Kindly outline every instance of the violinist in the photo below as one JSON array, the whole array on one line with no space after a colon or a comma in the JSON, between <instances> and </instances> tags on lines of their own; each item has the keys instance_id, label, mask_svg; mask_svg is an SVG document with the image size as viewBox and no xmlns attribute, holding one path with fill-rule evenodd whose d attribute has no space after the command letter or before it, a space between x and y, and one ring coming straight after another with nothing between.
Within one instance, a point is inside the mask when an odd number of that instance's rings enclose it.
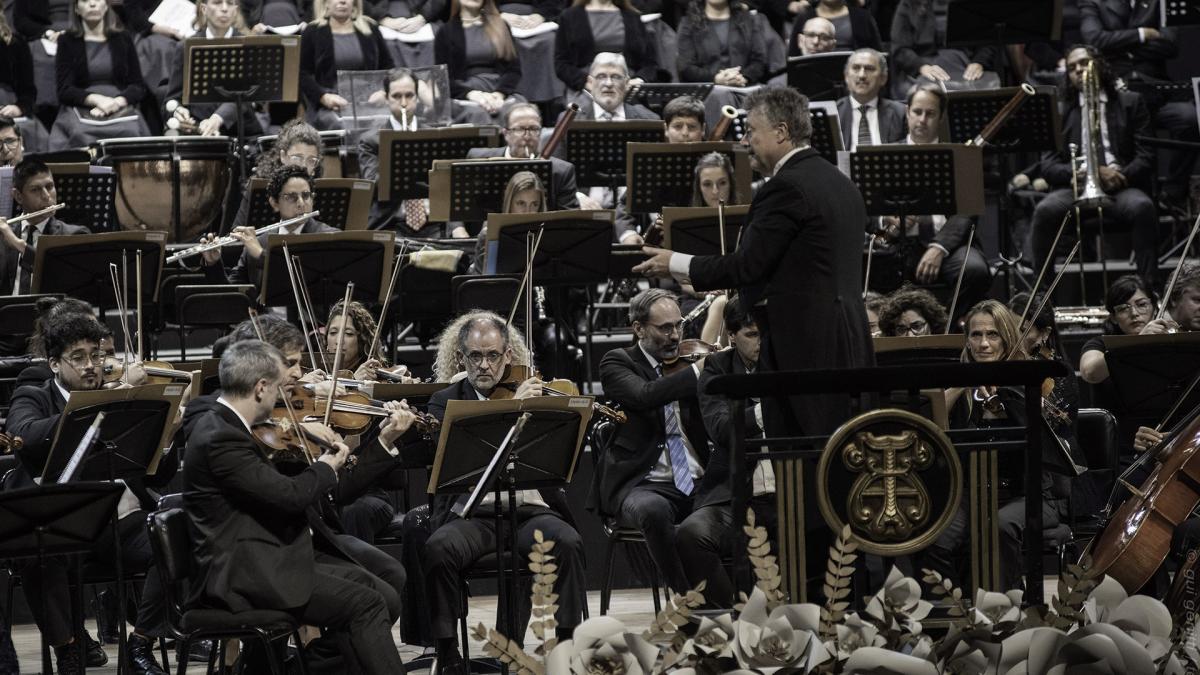
<instances>
[{"instance_id":1,"label":"violinist","mask_svg":"<svg viewBox=\"0 0 1200 675\"><path fill-rule=\"evenodd\" d=\"M706 430L713 443L713 453L697 491L694 510L678 527L677 544L689 584L694 586L703 580L708 581L704 595L709 607L731 607L735 596L734 587L721 561L729 554L735 522L731 509L732 493L729 472L729 454L724 442L730 435L729 405L725 397L704 393L706 383L714 377L729 374L756 373L761 341L759 331L751 315L734 296L724 307L724 324L730 348L705 357L697 389ZM771 538L775 538L777 515L775 504L775 478L771 461L760 459L749 477L751 499L748 506L754 510L757 523L763 525ZM760 436L763 429L761 403L753 399L746 408L745 427L748 435Z\"/></svg>"},{"instance_id":2,"label":"violinist","mask_svg":"<svg viewBox=\"0 0 1200 675\"><path fill-rule=\"evenodd\" d=\"M100 389L104 356L99 344L104 334L99 323L90 313L65 311L44 322L42 334L43 348L54 376L42 384L22 386L13 395L7 421L7 433L24 438L24 445L16 452L20 464L6 482L5 489L31 486L42 475L63 410L72 392ZM165 485L174 475L179 463L162 460L156 474L141 481L130 481L116 509L125 573L147 573L133 631L128 641L127 661L123 666L130 673L158 675L164 673L153 657L153 638L166 635L166 608L145 525L147 513L155 507L156 496L149 489ZM43 566L36 564L22 570L23 583L35 621L56 653L59 673L82 673L74 642L78 638L87 640L87 666L97 667L108 661L101 647L85 633L75 635L72 626L68 568L58 560L48 559ZM94 563L107 567L112 558L114 543L107 529L90 552Z\"/></svg>"},{"instance_id":3,"label":"violinist","mask_svg":"<svg viewBox=\"0 0 1200 675\"><path fill-rule=\"evenodd\" d=\"M1160 320L1152 320L1141 330L1141 334L1153 334L1200 331L1200 263L1188 261L1180 265L1175 285L1170 296L1165 299L1167 314Z\"/></svg>"},{"instance_id":4,"label":"violinist","mask_svg":"<svg viewBox=\"0 0 1200 675\"><path fill-rule=\"evenodd\" d=\"M419 380L408 375L407 366L400 365L389 369L378 345L375 353L369 355L365 353L376 340L376 334L379 328L369 310L360 302L352 301L348 304L345 322L342 318L343 308L340 300L330 310L325 332L325 351L329 354L335 353L340 338L342 342L342 365L344 370L353 372L353 379L362 382L374 382L380 379L378 371L387 370L403 378L405 382L415 382Z\"/></svg>"},{"instance_id":5,"label":"violinist","mask_svg":"<svg viewBox=\"0 0 1200 675\"><path fill-rule=\"evenodd\" d=\"M637 528L645 537L650 555L665 582L673 591L682 593L691 588L676 543L676 527L692 512L697 485L704 476L709 454L708 438L697 396L697 384L705 359L690 364L679 361L682 317L675 295L663 289L648 289L630 300L629 318L637 341L633 346L611 350L601 360L600 373L604 393L627 412L628 423L621 425L612 446L603 450L589 497L589 507L597 510L602 517L615 519L620 526Z\"/></svg>"},{"instance_id":6,"label":"violinist","mask_svg":"<svg viewBox=\"0 0 1200 675\"><path fill-rule=\"evenodd\" d=\"M244 340L228 346L220 362L221 395L192 425L183 477L184 508L194 528L197 568L188 604L238 611L269 610L289 611L301 623L318 626L339 635L349 647L342 655L370 675L405 672L391 635L392 611L383 582L356 563L354 556L335 545L333 552L323 555L318 540L326 537L323 522L314 516L326 493L335 487L350 450L342 442L327 443L328 450L296 475L288 477L276 469L251 430L272 415L279 391L292 381L280 350L259 340Z\"/></svg>"},{"instance_id":7,"label":"violinist","mask_svg":"<svg viewBox=\"0 0 1200 675\"><path fill-rule=\"evenodd\" d=\"M263 255L267 246L268 233L255 236L253 228L246 226L236 228L230 233L245 246L235 268L227 272L221 267L222 252L219 247L202 253L205 276L208 282L216 284L237 283L259 286L263 264ZM271 177L267 190L269 204L277 214L280 221L292 219L313 211L315 183L313 178L304 167L282 166ZM312 218L283 229L275 234L308 234L339 231L335 228ZM202 239L202 243L211 240L210 236Z\"/></svg>"},{"instance_id":8,"label":"violinist","mask_svg":"<svg viewBox=\"0 0 1200 675\"><path fill-rule=\"evenodd\" d=\"M999 301L985 300L972 307L966 315L967 341L962 358L964 362L991 362L1028 359L1029 355L1022 341L1018 323L1020 319ZM999 480L999 537L1000 587L1010 589L1021 588L1022 573L1020 568L1025 512L1023 461L1003 460L1001 466ZM978 428L1026 424L1023 390L1017 388L981 386L973 389L954 388L946 391L947 408L951 411L951 428ZM925 553L925 565L950 578L966 578L957 569L957 553L962 551L969 533L966 506L963 502L945 531ZM1042 470L1043 528L1053 528L1065 518L1069 484L1065 477Z\"/></svg>"},{"instance_id":9,"label":"violinist","mask_svg":"<svg viewBox=\"0 0 1200 675\"><path fill-rule=\"evenodd\" d=\"M879 312L877 322L882 335L896 337L939 335L943 333L947 320L946 310L929 291L919 288L903 287L888 296Z\"/></svg>"},{"instance_id":10,"label":"violinist","mask_svg":"<svg viewBox=\"0 0 1200 675\"><path fill-rule=\"evenodd\" d=\"M460 597L462 574L479 559L495 550L495 536L508 536L495 531L495 521L489 518L460 518L467 496L436 495L431 503L429 524L432 531L421 552L423 580L414 590L423 593L430 612L429 624L436 647L441 674L467 673L455 635L464 599ZM512 397L519 399L541 396L543 383L535 376L518 383L505 383L505 376L514 360L513 338L520 335L499 316L488 311L473 311L459 318L444 330L439 340L439 356L453 349L454 362L466 375L431 397L428 412L441 421L449 400L484 400L511 384ZM547 540L553 540L558 576L555 591L559 595L556 634L559 639L568 639L582 619L583 575L583 542L571 522L564 492L560 489L518 491L515 504L502 503L502 509L516 508L519 556L527 556L534 542L534 530L540 530ZM526 622L529 610L528 594L522 594L521 614ZM482 502L489 511L494 497L488 496ZM516 631L524 633L523 623Z\"/></svg>"}]
</instances>

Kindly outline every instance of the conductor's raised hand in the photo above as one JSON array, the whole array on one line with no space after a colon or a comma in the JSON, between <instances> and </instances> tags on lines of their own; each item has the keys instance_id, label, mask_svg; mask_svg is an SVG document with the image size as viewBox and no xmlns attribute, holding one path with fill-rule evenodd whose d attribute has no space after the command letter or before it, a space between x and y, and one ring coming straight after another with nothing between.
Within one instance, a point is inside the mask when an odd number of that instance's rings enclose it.
<instances>
[{"instance_id":1,"label":"conductor's raised hand","mask_svg":"<svg viewBox=\"0 0 1200 675\"><path fill-rule=\"evenodd\" d=\"M648 277L671 278L669 265L672 251L651 246L642 246L642 252L647 255L648 259L631 268L633 272Z\"/></svg>"}]
</instances>

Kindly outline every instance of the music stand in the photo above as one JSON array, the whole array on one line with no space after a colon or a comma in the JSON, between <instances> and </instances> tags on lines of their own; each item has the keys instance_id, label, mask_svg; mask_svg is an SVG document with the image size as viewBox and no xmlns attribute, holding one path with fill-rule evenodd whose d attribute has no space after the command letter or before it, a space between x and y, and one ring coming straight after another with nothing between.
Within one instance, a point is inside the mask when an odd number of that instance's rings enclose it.
<instances>
[{"instance_id":1,"label":"music stand","mask_svg":"<svg viewBox=\"0 0 1200 675\"><path fill-rule=\"evenodd\" d=\"M123 486L106 482L77 482L67 485L41 485L0 492L0 559L36 559L42 568L46 557L82 553L91 549L110 523L123 491ZM43 658L42 673L54 673L50 659L50 649L43 631L41 640ZM82 583L76 591L82 607ZM82 659L84 640L77 640Z\"/></svg>"},{"instance_id":2,"label":"music stand","mask_svg":"<svg viewBox=\"0 0 1200 675\"><path fill-rule=\"evenodd\" d=\"M593 121L589 120L576 120L569 125L565 141L566 160L575 165L577 184L583 187L601 186L611 188L615 196L619 185L625 181L627 142L653 143L662 141L664 137L664 123L658 120Z\"/></svg>"},{"instance_id":3,"label":"music stand","mask_svg":"<svg viewBox=\"0 0 1200 675\"><path fill-rule=\"evenodd\" d=\"M950 334L948 335L928 335L905 337L874 337L873 342L876 355L876 364L880 366L933 364L938 363L960 363L966 337L962 334Z\"/></svg>"},{"instance_id":4,"label":"music stand","mask_svg":"<svg viewBox=\"0 0 1200 675\"><path fill-rule=\"evenodd\" d=\"M428 174L430 188L430 221L447 221L482 222L491 214L502 212L505 189L513 175L522 171L535 173L546 189L546 201L550 204L555 203L552 165L549 159L474 158L461 160L437 160Z\"/></svg>"},{"instance_id":5,"label":"music stand","mask_svg":"<svg viewBox=\"0 0 1200 675\"><path fill-rule=\"evenodd\" d=\"M263 265L260 303L266 306L290 306L295 301L284 258L285 244L293 257L298 257L301 270L312 294L315 306L327 309L343 295L347 282L354 282L353 299L369 304L382 303L388 287L393 259L394 233L384 231L352 231L346 232L288 235L272 234L268 236Z\"/></svg>"},{"instance_id":6,"label":"music stand","mask_svg":"<svg viewBox=\"0 0 1200 675\"><path fill-rule=\"evenodd\" d=\"M126 231L85 235L47 235L38 239L31 285L31 293L59 293L79 299L102 308L112 306L114 301L109 264L123 265L123 256L127 256L129 268L132 273L138 250L143 253L142 286L150 291L148 301L157 301L164 257L167 233L159 231Z\"/></svg>"},{"instance_id":7,"label":"music stand","mask_svg":"<svg viewBox=\"0 0 1200 675\"><path fill-rule=\"evenodd\" d=\"M752 176L748 152L739 145L729 142L671 143L627 143L626 186L626 206L629 213L645 213L658 212L668 206L677 207L692 206L696 162L707 153L718 152L726 156L734 168L731 201L741 203L750 201Z\"/></svg>"},{"instance_id":8,"label":"music stand","mask_svg":"<svg viewBox=\"0 0 1200 675\"><path fill-rule=\"evenodd\" d=\"M366 230L374 183L366 180L342 178L321 178L314 181L314 210L319 211L321 222L344 231ZM266 192L268 179L256 177L250 179L247 198L251 201L246 225L256 229L279 221L279 216L270 206Z\"/></svg>"},{"instance_id":9,"label":"music stand","mask_svg":"<svg viewBox=\"0 0 1200 675\"><path fill-rule=\"evenodd\" d=\"M48 164L55 181L55 187L59 202L67 206L54 214L54 218L66 223L85 226L95 233L109 231L116 220L115 201L117 177L112 168L81 163Z\"/></svg>"},{"instance_id":10,"label":"music stand","mask_svg":"<svg viewBox=\"0 0 1200 675\"><path fill-rule=\"evenodd\" d=\"M1200 6L1193 0L1160 0L1160 22L1163 27L1172 27L1200 25Z\"/></svg>"},{"instance_id":11,"label":"music stand","mask_svg":"<svg viewBox=\"0 0 1200 675\"><path fill-rule=\"evenodd\" d=\"M615 214L612 210L582 211L573 210L528 214L488 214L487 219L488 274L524 273L526 266L526 239L529 232L542 237L534 259L531 284L550 286L598 283L608 278L608 264Z\"/></svg>"},{"instance_id":12,"label":"music stand","mask_svg":"<svg viewBox=\"0 0 1200 675\"><path fill-rule=\"evenodd\" d=\"M643 83L631 86L626 93L626 102L640 104L661 116L661 111L670 100L682 96L691 96L703 101L713 89L714 83Z\"/></svg>"},{"instance_id":13,"label":"music stand","mask_svg":"<svg viewBox=\"0 0 1200 675\"><path fill-rule=\"evenodd\" d=\"M259 35L212 39L190 38L184 41L184 77L182 98L185 105L196 103L223 103L233 99L237 106L236 124L240 177L247 177L245 145L247 138L244 125L245 105L254 102L294 102L298 100L299 88L300 36Z\"/></svg>"},{"instance_id":14,"label":"music stand","mask_svg":"<svg viewBox=\"0 0 1200 675\"><path fill-rule=\"evenodd\" d=\"M839 120L835 104L827 101L821 101L810 104L810 114L812 130L812 136L810 140L811 147L832 164L838 165L838 153L845 150L843 139L840 130Z\"/></svg>"},{"instance_id":15,"label":"music stand","mask_svg":"<svg viewBox=\"0 0 1200 675\"><path fill-rule=\"evenodd\" d=\"M877 216L894 215L903 223L906 216L947 214L982 215L984 206L982 152L980 147L949 144L861 146L856 152L845 154L849 161L849 174L861 192L869 215Z\"/></svg>"},{"instance_id":16,"label":"music stand","mask_svg":"<svg viewBox=\"0 0 1200 675\"><path fill-rule=\"evenodd\" d=\"M1162 422L1162 418L1177 402L1200 367L1200 333L1187 332L1163 335L1103 336L1105 355L1116 398L1121 408L1120 420L1132 428L1141 425L1153 427ZM1200 388L1196 388L1177 408L1176 414L1185 413L1200 404ZM1172 420L1166 420L1163 429L1169 428Z\"/></svg>"},{"instance_id":17,"label":"music stand","mask_svg":"<svg viewBox=\"0 0 1200 675\"><path fill-rule=\"evenodd\" d=\"M722 255L717 208L711 207L669 207L663 209L663 247L676 252L693 255ZM725 252L731 252L736 249L742 229L746 225L749 208L748 204L725 207Z\"/></svg>"},{"instance_id":18,"label":"music stand","mask_svg":"<svg viewBox=\"0 0 1200 675\"><path fill-rule=\"evenodd\" d=\"M1036 94L1026 99L1024 103L985 147L985 152L1022 153L1040 153L1061 150L1062 142L1061 117L1057 103L1057 91L1053 86L1036 87ZM964 144L974 139L1012 98L1019 88L1012 87L985 91L948 91L948 115L943 117L940 137L951 143Z\"/></svg>"},{"instance_id":19,"label":"music stand","mask_svg":"<svg viewBox=\"0 0 1200 675\"><path fill-rule=\"evenodd\" d=\"M810 101L834 101L846 95L845 76L845 66L852 52L848 51L837 51L824 53L789 57L787 61L787 83L789 87L796 89L808 97Z\"/></svg>"},{"instance_id":20,"label":"music stand","mask_svg":"<svg viewBox=\"0 0 1200 675\"><path fill-rule=\"evenodd\" d=\"M437 159L466 159L470 148L498 148L500 139L498 127L492 126L476 127L458 127L438 128L409 131L381 130L379 134L379 177L377 187L379 201L384 202L411 199L423 199L430 196L429 172Z\"/></svg>"}]
</instances>

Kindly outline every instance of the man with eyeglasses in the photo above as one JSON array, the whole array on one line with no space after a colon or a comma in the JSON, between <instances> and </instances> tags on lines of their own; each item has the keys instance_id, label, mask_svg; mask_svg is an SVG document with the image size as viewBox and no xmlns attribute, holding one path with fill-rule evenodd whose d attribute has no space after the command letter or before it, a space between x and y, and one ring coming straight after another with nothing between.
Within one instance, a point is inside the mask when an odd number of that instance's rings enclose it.
<instances>
[{"instance_id":1,"label":"man with eyeglasses","mask_svg":"<svg viewBox=\"0 0 1200 675\"><path fill-rule=\"evenodd\" d=\"M74 312L59 315L46 323L43 333L44 348L53 376L43 384L22 386L13 395L7 423L8 432L24 439L24 444L16 453L20 466L6 482L5 489L32 486L43 473L63 410L73 392L97 390L102 385L104 353L100 348L104 332L98 321L88 313ZM146 488L163 486L172 478L179 464L164 461L155 476L129 483L117 507L118 525L125 574L146 573L146 577L133 632L128 641L126 672L157 675L164 673L154 659L152 636L164 635L165 604L145 526L147 510L154 507L154 497ZM23 583L35 621L56 653L58 673L83 673L75 639L87 639L87 666L103 665L108 659L98 645L92 646L90 637L73 629L67 567L54 559L28 566L22 572ZM91 563L108 567L112 562L114 541L107 532L91 550ZM125 386L142 383L136 380Z\"/></svg>"},{"instance_id":2,"label":"man with eyeglasses","mask_svg":"<svg viewBox=\"0 0 1200 675\"><path fill-rule=\"evenodd\" d=\"M236 228L230 233L244 245L242 254L234 268L226 273L222 265L221 249L214 249L201 254L207 282L217 284L250 284L258 287L261 281L262 259L270 233L256 235L253 228L246 226ZM281 166L271 178L267 190L269 204L277 213L279 221L289 220L314 210L314 180L305 168L293 166ZM273 232L273 234L312 234L339 231L313 217L303 221Z\"/></svg>"},{"instance_id":3,"label":"man with eyeglasses","mask_svg":"<svg viewBox=\"0 0 1200 675\"><path fill-rule=\"evenodd\" d=\"M835 50L837 42L836 37L836 29L833 23L827 19L820 17L814 17L806 21L797 39L797 45L801 55L810 55L831 52Z\"/></svg>"},{"instance_id":4,"label":"man with eyeglasses","mask_svg":"<svg viewBox=\"0 0 1200 675\"><path fill-rule=\"evenodd\" d=\"M580 106L580 110L576 116L576 120L620 121L631 119L659 119L659 116L641 105L626 103L625 98L629 87L634 81L630 77L625 58L620 54L609 52L601 52L594 57L585 84L585 88L575 100Z\"/></svg>"},{"instance_id":5,"label":"man with eyeglasses","mask_svg":"<svg viewBox=\"0 0 1200 675\"><path fill-rule=\"evenodd\" d=\"M51 213L20 223L15 230L6 219L0 218L0 292L15 295L24 295L30 292L37 242L42 235L66 235L89 234L90 230L86 227L68 224L59 220ZM53 176L46 164L36 159L28 158L21 161L13 170L12 198L23 213L32 213L57 204L58 200Z\"/></svg>"},{"instance_id":6,"label":"man with eyeglasses","mask_svg":"<svg viewBox=\"0 0 1200 675\"><path fill-rule=\"evenodd\" d=\"M434 497L429 513L432 532L421 551L423 583L409 584L412 591L425 594L426 601L417 603L429 607L431 636L435 639L440 674L468 673L454 636L466 600L460 597L463 573L484 556L495 551L495 522L491 517L461 518L466 496L438 495ZM559 639L569 639L582 617L584 552L581 537L568 519L569 509L562 489L520 490L516 496L519 553L523 560L533 546L535 529L542 532L546 540L555 541L552 553L559 570L555 590L559 597L556 634ZM449 400L487 400L515 360L511 344L521 336L500 317L492 312L476 311L458 320L458 331L447 331L443 340L455 340L454 355L466 373L464 378L431 396L427 412L441 421ZM542 396L542 382L535 377L520 382L512 397L521 399ZM523 636L530 612L529 593L518 593L520 620L514 634ZM481 513L491 513L493 496L484 497ZM514 508L504 500L502 509ZM410 580L419 580L410 571Z\"/></svg>"},{"instance_id":7,"label":"man with eyeglasses","mask_svg":"<svg viewBox=\"0 0 1200 675\"><path fill-rule=\"evenodd\" d=\"M676 527L693 511L693 501L710 456L709 441L698 399L698 379L705 359L692 363L678 363L683 321L675 295L663 289L648 289L630 300L629 317L637 342L633 346L609 351L600 362L600 375L605 395L625 410L628 421L620 426L610 446L593 450L602 452L588 499L589 507L621 526L634 527L644 535L651 558L668 588L683 594L691 587L676 545Z\"/></svg>"},{"instance_id":8,"label":"man with eyeglasses","mask_svg":"<svg viewBox=\"0 0 1200 675\"><path fill-rule=\"evenodd\" d=\"M0 116L0 167L14 167L22 161L24 156L24 147L21 133L16 123L12 118Z\"/></svg>"}]
</instances>

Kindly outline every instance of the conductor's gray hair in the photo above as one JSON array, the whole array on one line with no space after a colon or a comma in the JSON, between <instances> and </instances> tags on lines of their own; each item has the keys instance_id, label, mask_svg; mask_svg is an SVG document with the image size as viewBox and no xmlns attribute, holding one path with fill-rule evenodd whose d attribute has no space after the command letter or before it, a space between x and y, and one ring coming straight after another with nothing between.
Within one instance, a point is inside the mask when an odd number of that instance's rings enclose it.
<instances>
[{"instance_id":1,"label":"conductor's gray hair","mask_svg":"<svg viewBox=\"0 0 1200 675\"><path fill-rule=\"evenodd\" d=\"M744 104L749 115L757 111L767 122L772 127L782 124L787 126L789 138L795 147L808 144L812 135L812 127L808 98L794 89L785 87L772 87L757 90L747 97Z\"/></svg>"}]
</instances>

